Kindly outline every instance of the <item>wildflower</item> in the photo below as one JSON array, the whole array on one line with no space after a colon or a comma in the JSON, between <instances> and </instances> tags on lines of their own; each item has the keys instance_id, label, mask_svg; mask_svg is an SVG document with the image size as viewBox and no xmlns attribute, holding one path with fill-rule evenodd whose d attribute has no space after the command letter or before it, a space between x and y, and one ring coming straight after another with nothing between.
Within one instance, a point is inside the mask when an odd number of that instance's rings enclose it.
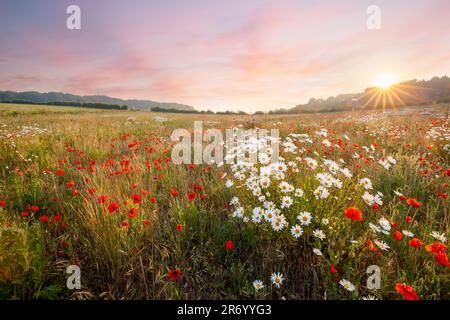
<instances>
[{"instance_id":1,"label":"wildflower","mask_svg":"<svg viewBox=\"0 0 450 320\"><path fill-rule=\"evenodd\" d=\"M180 269L172 269L170 270L169 270L167 275L170 280L174 282L177 282L181 277L182 273Z\"/></svg>"},{"instance_id":2,"label":"wildflower","mask_svg":"<svg viewBox=\"0 0 450 320\"><path fill-rule=\"evenodd\" d=\"M329 269L332 274L333 274L337 273L337 270L334 265L330 265L330 268Z\"/></svg>"},{"instance_id":3,"label":"wildflower","mask_svg":"<svg viewBox=\"0 0 450 320\"><path fill-rule=\"evenodd\" d=\"M177 197L179 194L179 192L172 188L170 189L170 193L173 197Z\"/></svg>"},{"instance_id":4,"label":"wildflower","mask_svg":"<svg viewBox=\"0 0 450 320\"><path fill-rule=\"evenodd\" d=\"M7 203L6 204L6 200L0 200L0 205L1 207L5 207Z\"/></svg>"},{"instance_id":5,"label":"wildflower","mask_svg":"<svg viewBox=\"0 0 450 320\"><path fill-rule=\"evenodd\" d=\"M128 212L129 219L130 218L134 218L136 217L138 213L138 209L133 207L134 208L130 208Z\"/></svg>"},{"instance_id":6,"label":"wildflower","mask_svg":"<svg viewBox=\"0 0 450 320\"><path fill-rule=\"evenodd\" d=\"M118 208L119 210L119 206L116 202L112 202L114 203L109 204L107 208L109 212L110 213L114 213Z\"/></svg>"},{"instance_id":7,"label":"wildflower","mask_svg":"<svg viewBox=\"0 0 450 320\"><path fill-rule=\"evenodd\" d=\"M132 196L130 197L134 205L135 204L139 204L141 201L141 196L137 194L132 194L134 195L130 195Z\"/></svg>"},{"instance_id":8,"label":"wildflower","mask_svg":"<svg viewBox=\"0 0 450 320\"><path fill-rule=\"evenodd\" d=\"M434 253L438 253L440 251L445 251L446 247L444 244L440 243L435 243L425 246L425 249L430 252Z\"/></svg>"},{"instance_id":9,"label":"wildflower","mask_svg":"<svg viewBox=\"0 0 450 320\"><path fill-rule=\"evenodd\" d=\"M65 172L61 169L58 170L54 173L59 176L62 176L64 173Z\"/></svg>"},{"instance_id":10,"label":"wildflower","mask_svg":"<svg viewBox=\"0 0 450 320\"><path fill-rule=\"evenodd\" d=\"M34 212L36 212L40 210L39 206L37 206L33 205L32 207L31 205L31 210Z\"/></svg>"},{"instance_id":11,"label":"wildflower","mask_svg":"<svg viewBox=\"0 0 450 320\"><path fill-rule=\"evenodd\" d=\"M232 250L234 248L234 244L233 241L229 240L227 240L225 245L227 250Z\"/></svg>"},{"instance_id":12,"label":"wildflower","mask_svg":"<svg viewBox=\"0 0 450 320\"><path fill-rule=\"evenodd\" d=\"M303 226L308 225L311 223L312 217L311 213L304 211L305 212L301 212L297 217L297 218Z\"/></svg>"},{"instance_id":13,"label":"wildflower","mask_svg":"<svg viewBox=\"0 0 450 320\"><path fill-rule=\"evenodd\" d=\"M151 223L150 220L146 219L144 220L143 221L143 225L149 225Z\"/></svg>"},{"instance_id":14,"label":"wildflower","mask_svg":"<svg viewBox=\"0 0 450 320\"><path fill-rule=\"evenodd\" d=\"M355 290L355 286L349 281L345 279L343 279L339 281L339 284L344 287L345 290L350 291L350 292Z\"/></svg>"},{"instance_id":15,"label":"wildflower","mask_svg":"<svg viewBox=\"0 0 450 320\"><path fill-rule=\"evenodd\" d=\"M388 251L390 249L389 245L388 245L382 240L374 240L375 245L379 248L384 251Z\"/></svg>"},{"instance_id":16,"label":"wildflower","mask_svg":"<svg viewBox=\"0 0 450 320\"><path fill-rule=\"evenodd\" d=\"M176 230L181 231L182 231L183 227L182 224L178 224L177 223Z\"/></svg>"},{"instance_id":17,"label":"wildflower","mask_svg":"<svg viewBox=\"0 0 450 320\"><path fill-rule=\"evenodd\" d=\"M195 200L195 199L197 195L195 192L189 192L188 195L188 200L192 201Z\"/></svg>"},{"instance_id":18,"label":"wildflower","mask_svg":"<svg viewBox=\"0 0 450 320\"><path fill-rule=\"evenodd\" d=\"M154 204L156 203L156 198L155 197L151 197L150 200L151 203Z\"/></svg>"},{"instance_id":19,"label":"wildflower","mask_svg":"<svg viewBox=\"0 0 450 320\"><path fill-rule=\"evenodd\" d=\"M126 220L125 220L121 222L121 227L125 229L127 229L129 226L129 222Z\"/></svg>"},{"instance_id":20,"label":"wildflower","mask_svg":"<svg viewBox=\"0 0 450 320\"><path fill-rule=\"evenodd\" d=\"M69 181L66 185L67 188L71 188L75 186L75 182L73 181Z\"/></svg>"},{"instance_id":21,"label":"wildflower","mask_svg":"<svg viewBox=\"0 0 450 320\"><path fill-rule=\"evenodd\" d=\"M284 280L283 275L280 273L272 273L271 278L272 283L278 288L280 288L281 285Z\"/></svg>"},{"instance_id":22,"label":"wildflower","mask_svg":"<svg viewBox=\"0 0 450 320\"><path fill-rule=\"evenodd\" d=\"M293 237L298 238L302 235L303 231L301 227L298 225L296 225L291 228L291 233Z\"/></svg>"},{"instance_id":23,"label":"wildflower","mask_svg":"<svg viewBox=\"0 0 450 320\"><path fill-rule=\"evenodd\" d=\"M104 195L102 195L98 198L98 202L99 204L103 204L107 203L108 199L108 197Z\"/></svg>"},{"instance_id":24,"label":"wildflower","mask_svg":"<svg viewBox=\"0 0 450 320\"><path fill-rule=\"evenodd\" d=\"M419 297L411 286L405 284L397 283L395 286L396 291L401 294L403 295L406 300L419 300Z\"/></svg>"},{"instance_id":25,"label":"wildflower","mask_svg":"<svg viewBox=\"0 0 450 320\"><path fill-rule=\"evenodd\" d=\"M417 201L418 200L412 198L408 198L406 201L409 205L415 208L420 207L421 205L421 203Z\"/></svg>"},{"instance_id":26,"label":"wildflower","mask_svg":"<svg viewBox=\"0 0 450 320\"><path fill-rule=\"evenodd\" d=\"M258 291L264 288L265 286L261 280L254 280L252 284L256 291Z\"/></svg>"},{"instance_id":27,"label":"wildflower","mask_svg":"<svg viewBox=\"0 0 450 320\"><path fill-rule=\"evenodd\" d=\"M313 251L313 253L319 256L323 256L323 255L320 249L314 248Z\"/></svg>"},{"instance_id":28,"label":"wildflower","mask_svg":"<svg viewBox=\"0 0 450 320\"><path fill-rule=\"evenodd\" d=\"M348 207L344 212L347 218L348 218L351 220L360 221L363 219L361 211L358 208L354 207Z\"/></svg>"},{"instance_id":29,"label":"wildflower","mask_svg":"<svg viewBox=\"0 0 450 320\"><path fill-rule=\"evenodd\" d=\"M47 215L43 215L40 217L40 221L43 222L47 222L48 220L48 216Z\"/></svg>"},{"instance_id":30,"label":"wildflower","mask_svg":"<svg viewBox=\"0 0 450 320\"><path fill-rule=\"evenodd\" d=\"M399 231L397 231L393 233L393 238L398 241L402 239L402 237L403 237L401 232Z\"/></svg>"},{"instance_id":31,"label":"wildflower","mask_svg":"<svg viewBox=\"0 0 450 320\"><path fill-rule=\"evenodd\" d=\"M292 205L293 201L291 197L287 196L285 196L282 198L282 202L281 207L284 208L288 208Z\"/></svg>"},{"instance_id":32,"label":"wildflower","mask_svg":"<svg viewBox=\"0 0 450 320\"><path fill-rule=\"evenodd\" d=\"M321 240L325 239L325 237L326 237L324 232L321 230L318 229L313 231L313 236Z\"/></svg>"},{"instance_id":33,"label":"wildflower","mask_svg":"<svg viewBox=\"0 0 450 320\"><path fill-rule=\"evenodd\" d=\"M432 237L437 240L444 243L447 242L447 238L446 238L444 233L440 234L438 232L434 231L431 234Z\"/></svg>"},{"instance_id":34,"label":"wildflower","mask_svg":"<svg viewBox=\"0 0 450 320\"><path fill-rule=\"evenodd\" d=\"M422 241L417 238L414 238L409 241L409 246L412 247L417 247L415 248L422 246Z\"/></svg>"}]
</instances>

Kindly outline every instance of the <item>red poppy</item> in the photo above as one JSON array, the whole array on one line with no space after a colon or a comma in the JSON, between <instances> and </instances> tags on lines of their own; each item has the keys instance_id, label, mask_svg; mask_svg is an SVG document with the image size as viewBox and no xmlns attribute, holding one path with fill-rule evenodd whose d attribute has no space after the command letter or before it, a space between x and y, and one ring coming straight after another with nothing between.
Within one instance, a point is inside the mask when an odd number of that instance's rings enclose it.
<instances>
[{"instance_id":1,"label":"red poppy","mask_svg":"<svg viewBox=\"0 0 450 320\"><path fill-rule=\"evenodd\" d=\"M47 222L48 220L48 216L44 215L43 214L40 218L40 221L43 222Z\"/></svg>"},{"instance_id":2,"label":"red poppy","mask_svg":"<svg viewBox=\"0 0 450 320\"><path fill-rule=\"evenodd\" d=\"M397 283L395 286L396 291L401 294L403 295L406 300L419 300L419 296L417 294L411 286L405 284Z\"/></svg>"},{"instance_id":3,"label":"red poppy","mask_svg":"<svg viewBox=\"0 0 450 320\"><path fill-rule=\"evenodd\" d=\"M232 250L234 248L234 244L233 241L229 240L227 240L225 245L227 250Z\"/></svg>"},{"instance_id":4,"label":"red poppy","mask_svg":"<svg viewBox=\"0 0 450 320\"><path fill-rule=\"evenodd\" d=\"M64 172L62 169L58 169L60 170L57 170L55 174L59 176L61 176L65 173Z\"/></svg>"},{"instance_id":5,"label":"red poppy","mask_svg":"<svg viewBox=\"0 0 450 320\"><path fill-rule=\"evenodd\" d=\"M182 273L180 269L172 269L170 270L169 270L167 275L170 280L174 282L177 282L181 277Z\"/></svg>"},{"instance_id":6,"label":"red poppy","mask_svg":"<svg viewBox=\"0 0 450 320\"><path fill-rule=\"evenodd\" d=\"M145 225L149 225L150 224L150 220L146 219L144 220L143 221L144 226Z\"/></svg>"},{"instance_id":7,"label":"red poppy","mask_svg":"<svg viewBox=\"0 0 450 320\"><path fill-rule=\"evenodd\" d=\"M25 211L21 213L22 217L26 218L27 217L29 216L29 212Z\"/></svg>"},{"instance_id":8,"label":"red poppy","mask_svg":"<svg viewBox=\"0 0 450 320\"><path fill-rule=\"evenodd\" d=\"M197 195L195 192L189 192L188 195L188 199L191 201L195 200L195 199Z\"/></svg>"},{"instance_id":9,"label":"red poppy","mask_svg":"<svg viewBox=\"0 0 450 320\"><path fill-rule=\"evenodd\" d=\"M156 198L154 197L153 196L150 200L151 203L154 204L156 203Z\"/></svg>"},{"instance_id":10,"label":"red poppy","mask_svg":"<svg viewBox=\"0 0 450 320\"><path fill-rule=\"evenodd\" d=\"M408 198L406 201L409 205L416 208L421 206L421 203L417 201L418 200L412 198Z\"/></svg>"},{"instance_id":11,"label":"red poppy","mask_svg":"<svg viewBox=\"0 0 450 320\"><path fill-rule=\"evenodd\" d=\"M128 228L129 226L129 222L126 220L125 220L121 222L121 226L124 228Z\"/></svg>"},{"instance_id":12,"label":"red poppy","mask_svg":"<svg viewBox=\"0 0 450 320\"><path fill-rule=\"evenodd\" d=\"M55 222L57 222L61 220L61 216L60 215L56 215L52 217L52 220Z\"/></svg>"},{"instance_id":13,"label":"red poppy","mask_svg":"<svg viewBox=\"0 0 450 320\"><path fill-rule=\"evenodd\" d=\"M108 199L108 197L104 195L102 195L98 198L98 202L99 204L103 204L107 203Z\"/></svg>"},{"instance_id":14,"label":"red poppy","mask_svg":"<svg viewBox=\"0 0 450 320\"><path fill-rule=\"evenodd\" d=\"M363 220L362 213L358 208L354 207L348 207L350 208L345 209L344 214L345 212L346 217L352 220L359 221Z\"/></svg>"},{"instance_id":15,"label":"red poppy","mask_svg":"<svg viewBox=\"0 0 450 320\"><path fill-rule=\"evenodd\" d=\"M402 233L399 231L397 231L393 233L393 238L398 241L402 239L403 237Z\"/></svg>"},{"instance_id":16,"label":"red poppy","mask_svg":"<svg viewBox=\"0 0 450 320\"><path fill-rule=\"evenodd\" d=\"M116 203L114 202L108 205L108 209L109 213L112 213L116 211L119 207L120 206Z\"/></svg>"},{"instance_id":17,"label":"red poppy","mask_svg":"<svg viewBox=\"0 0 450 320\"><path fill-rule=\"evenodd\" d=\"M71 188L75 186L75 182L73 181L69 181L66 185L67 188Z\"/></svg>"},{"instance_id":18,"label":"red poppy","mask_svg":"<svg viewBox=\"0 0 450 320\"><path fill-rule=\"evenodd\" d=\"M423 245L422 241L417 238L414 238L409 241L409 246L412 247L421 247Z\"/></svg>"},{"instance_id":19,"label":"red poppy","mask_svg":"<svg viewBox=\"0 0 450 320\"><path fill-rule=\"evenodd\" d=\"M435 254L435 258L438 264L442 266L445 266L450 267L450 261L449 263L448 258L444 250L440 250Z\"/></svg>"},{"instance_id":20,"label":"red poppy","mask_svg":"<svg viewBox=\"0 0 450 320\"><path fill-rule=\"evenodd\" d=\"M330 265L330 268L329 269L332 274L333 274L337 273L337 269L333 266L335 265Z\"/></svg>"},{"instance_id":21,"label":"red poppy","mask_svg":"<svg viewBox=\"0 0 450 320\"><path fill-rule=\"evenodd\" d=\"M440 251L445 251L446 247L447 246L441 243L435 243L425 246L425 249L430 252L437 253Z\"/></svg>"},{"instance_id":22,"label":"red poppy","mask_svg":"<svg viewBox=\"0 0 450 320\"><path fill-rule=\"evenodd\" d=\"M135 207L131 208L128 212L128 216L131 218L135 218L137 216L138 212L137 208L133 208Z\"/></svg>"},{"instance_id":23,"label":"red poppy","mask_svg":"<svg viewBox=\"0 0 450 320\"><path fill-rule=\"evenodd\" d=\"M95 188L91 188L87 191L91 194L92 194L96 192L96 189Z\"/></svg>"},{"instance_id":24,"label":"red poppy","mask_svg":"<svg viewBox=\"0 0 450 320\"><path fill-rule=\"evenodd\" d=\"M179 231L181 231L183 228L182 224L177 224L176 229Z\"/></svg>"},{"instance_id":25,"label":"red poppy","mask_svg":"<svg viewBox=\"0 0 450 320\"><path fill-rule=\"evenodd\" d=\"M407 223L411 223L412 221L412 217L411 216L407 216L406 215L405 220Z\"/></svg>"},{"instance_id":26,"label":"red poppy","mask_svg":"<svg viewBox=\"0 0 450 320\"><path fill-rule=\"evenodd\" d=\"M172 188L171 187L170 192L173 197L177 197L179 194L179 192L178 192Z\"/></svg>"},{"instance_id":27,"label":"red poppy","mask_svg":"<svg viewBox=\"0 0 450 320\"><path fill-rule=\"evenodd\" d=\"M0 206L5 207L6 205L6 201L4 200L0 200Z\"/></svg>"},{"instance_id":28,"label":"red poppy","mask_svg":"<svg viewBox=\"0 0 450 320\"><path fill-rule=\"evenodd\" d=\"M31 206L31 210L34 212L40 211L38 210L41 209L37 206Z\"/></svg>"},{"instance_id":29,"label":"red poppy","mask_svg":"<svg viewBox=\"0 0 450 320\"><path fill-rule=\"evenodd\" d=\"M141 201L141 196L137 194L133 194L132 196L131 194L131 198L134 204L139 204Z\"/></svg>"}]
</instances>

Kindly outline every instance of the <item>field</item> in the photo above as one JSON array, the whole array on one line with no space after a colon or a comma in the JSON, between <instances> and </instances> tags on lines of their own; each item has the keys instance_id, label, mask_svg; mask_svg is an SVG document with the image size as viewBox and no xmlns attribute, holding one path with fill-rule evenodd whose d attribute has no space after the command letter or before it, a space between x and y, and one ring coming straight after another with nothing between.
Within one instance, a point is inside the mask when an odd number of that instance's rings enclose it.
<instances>
[{"instance_id":1,"label":"field","mask_svg":"<svg viewBox=\"0 0 450 320\"><path fill-rule=\"evenodd\" d=\"M449 202L450 151L449 104L403 108L396 110L320 114L271 116L196 115L124 111L103 111L46 106L0 105L0 299L409 299L450 299L450 279L447 243L450 227ZM176 164L171 159L172 142L169 137L175 129L185 128L192 132L194 119L203 121L203 128L280 129L280 162L270 164L264 156L255 164ZM67 288L67 268L72 265L80 266L81 289Z\"/></svg>"}]
</instances>

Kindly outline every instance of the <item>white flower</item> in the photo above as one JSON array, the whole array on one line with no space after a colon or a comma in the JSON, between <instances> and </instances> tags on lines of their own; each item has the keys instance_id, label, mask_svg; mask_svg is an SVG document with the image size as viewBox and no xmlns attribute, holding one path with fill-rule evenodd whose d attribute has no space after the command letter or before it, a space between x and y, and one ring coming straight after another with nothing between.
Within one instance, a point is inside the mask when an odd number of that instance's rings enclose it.
<instances>
[{"instance_id":1,"label":"white flower","mask_svg":"<svg viewBox=\"0 0 450 320\"><path fill-rule=\"evenodd\" d=\"M362 297L362 300L378 300L378 298L372 295L370 295Z\"/></svg>"},{"instance_id":2,"label":"white flower","mask_svg":"<svg viewBox=\"0 0 450 320\"><path fill-rule=\"evenodd\" d=\"M339 284L344 287L347 291L351 291L350 292L355 290L355 286L349 281L345 279L343 279L339 281Z\"/></svg>"},{"instance_id":3,"label":"white flower","mask_svg":"<svg viewBox=\"0 0 450 320\"><path fill-rule=\"evenodd\" d=\"M322 221L322 224L327 225L329 224L329 220L325 218L324 218L320 221Z\"/></svg>"},{"instance_id":4,"label":"white flower","mask_svg":"<svg viewBox=\"0 0 450 320\"><path fill-rule=\"evenodd\" d=\"M414 233L411 232L407 230L402 230L402 232L405 236L410 237L414 237Z\"/></svg>"},{"instance_id":5,"label":"white flower","mask_svg":"<svg viewBox=\"0 0 450 320\"><path fill-rule=\"evenodd\" d=\"M271 225L274 231L279 231L283 229L286 225L287 223L285 217L282 215L276 215L271 222Z\"/></svg>"},{"instance_id":6,"label":"white flower","mask_svg":"<svg viewBox=\"0 0 450 320\"><path fill-rule=\"evenodd\" d=\"M371 190L372 188L372 183L370 179L368 178L363 178L359 180L359 184L360 184L367 190Z\"/></svg>"},{"instance_id":7,"label":"white flower","mask_svg":"<svg viewBox=\"0 0 450 320\"><path fill-rule=\"evenodd\" d=\"M264 288L265 286L261 280L256 280L254 281L253 282L253 287L254 287L256 291L258 291Z\"/></svg>"},{"instance_id":8,"label":"white flower","mask_svg":"<svg viewBox=\"0 0 450 320\"><path fill-rule=\"evenodd\" d=\"M301 224L305 226L310 224L312 219L312 217L311 213L304 211L305 212L301 212L297 217Z\"/></svg>"},{"instance_id":9,"label":"white flower","mask_svg":"<svg viewBox=\"0 0 450 320\"><path fill-rule=\"evenodd\" d=\"M232 215L233 217L242 218L244 210L242 207L238 207L233 213Z\"/></svg>"},{"instance_id":10,"label":"white flower","mask_svg":"<svg viewBox=\"0 0 450 320\"><path fill-rule=\"evenodd\" d=\"M281 285L284 280L283 275L280 273L272 273L271 278L272 283L278 288L280 288Z\"/></svg>"},{"instance_id":11,"label":"white flower","mask_svg":"<svg viewBox=\"0 0 450 320\"><path fill-rule=\"evenodd\" d=\"M321 186L320 186L315 189L314 194L317 200L318 199L324 199L328 197L329 196L329 192L325 187Z\"/></svg>"},{"instance_id":12,"label":"white flower","mask_svg":"<svg viewBox=\"0 0 450 320\"><path fill-rule=\"evenodd\" d=\"M432 237L437 240L441 242L445 243L447 242L447 238L445 237L445 233L439 234L439 233L435 231L434 230L431 234Z\"/></svg>"},{"instance_id":13,"label":"white flower","mask_svg":"<svg viewBox=\"0 0 450 320\"><path fill-rule=\"evenodd\" d=\"M388 245L382 240L374 240L375 245L379 247L380 249L384 251L388 251L390 249L389 245Z\"/></svg>"},{"instance_id":14,"label":"white flower","mask_svg":"<svg viewBox=\"0 0 450 320\"><path fill-rule=\"evenodd\" d=\"M292 205L293 201L291 197L289 196L285 196L282 198L282 202L281 207L284 208L288 208Z\"/></svg>"},{"instance_id":15,"label":"white flower","mask_svg":"<svg viewBox=\"0 0 450 320\"><path fill-rule=\"evenodd\" d=\"M378 220L378 221L380 225L383 229L383 233L388 234L391 229L391 225L389 221L385 218L383 217Z\"/></svg>"},{"instance_id":16,"label":"white flower","mask_svg":"<svg viewBox=\"0 0 450 320\"><path fill-rule=\"evenodd\" d=\"M302 235L303 231L301 227L298 225L296 225L291 228L291 233L293 237L298 238Z\"/></svg>"},{"instance_id":17,"label":"white flower","mask_svg":"<svg viewBox=\"0 0 450 320\"><path fill-rule=\"evenodd\" d=\"M323 256L323 255L320 249L314 248L313 251L313 253L319 256Z\"/></svg>"},{"instance_id":18,"label":"white flower","mask_svg":"<svg viewBox=\"0 0 450 320\"><path fill-rule=\"evenodd\" d=\"M227 188L231 188L234 184L231 180L227 180L225 184L225 185Z\"/></svg>"},{"instance_id":19,"label":"white flower","mask_svg":"<svg viewBox=\"0 0 450 320\"><path fill-rule=\"evenodd\" d=\"M230 205L236 206L234 205L239 205L240 202L238 196L237 198L236 196L232 198L230 202Z\"/></svg>"},{"instance_id":20,"label":"white flower","mask_svg":"<svg viewBox=\"0 0 450 320\"><path fill-rule=\"evenodd\" d=\"M260 184L263 189L266 188L270 187L270 178L264 178L260 180Z\"/></svg>"},{"instance_id":21,"label":"white flower","mask_svg":"<svg viewBox=\"0 0 450 320\"><path fill-rule=\"evenodd\" d=\"M302 197L304 194L303 190L299 188L295 189L295 196L298 197Z\"/></svg>"},{"instance_id":22,"label":"white flower","mask_svg":"<svg viewBox=\"0 0 450 320\"><path fill-rule=\"evenodd\" d=\"M321 230L317 229L313 231L313 236L321 240L325 239L325 237L326 237L324 232Z\"/></svg>"}]
</instances>

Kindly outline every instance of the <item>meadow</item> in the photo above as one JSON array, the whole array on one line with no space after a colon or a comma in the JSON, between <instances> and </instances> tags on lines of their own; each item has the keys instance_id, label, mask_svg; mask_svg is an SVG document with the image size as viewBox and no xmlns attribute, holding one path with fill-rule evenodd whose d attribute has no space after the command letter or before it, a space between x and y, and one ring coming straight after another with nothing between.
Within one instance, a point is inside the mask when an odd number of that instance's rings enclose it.
<instances>
[{"instance_id":1,"label":"meadow","mask_svg":"<svg viewBox=\"0 0 450 320\"><path fill-rule=\"evenodd\" d=\"M450 227L449 203L450 149L449 104L368 111L298 115L210 115L157 113L137 111L91 110L64 107L0 104L0 299L396 299L450 299L450 279L447 243ZM202 120L205 128L280 129L280 161L269 163L270 150L260 150L258 163L180 165L171 161L171 132L179 127L192 130L194 120ZM78 265L81 271L81 289L71 290L66 285L69 265Z\"/></svg>"}]
</instances>

